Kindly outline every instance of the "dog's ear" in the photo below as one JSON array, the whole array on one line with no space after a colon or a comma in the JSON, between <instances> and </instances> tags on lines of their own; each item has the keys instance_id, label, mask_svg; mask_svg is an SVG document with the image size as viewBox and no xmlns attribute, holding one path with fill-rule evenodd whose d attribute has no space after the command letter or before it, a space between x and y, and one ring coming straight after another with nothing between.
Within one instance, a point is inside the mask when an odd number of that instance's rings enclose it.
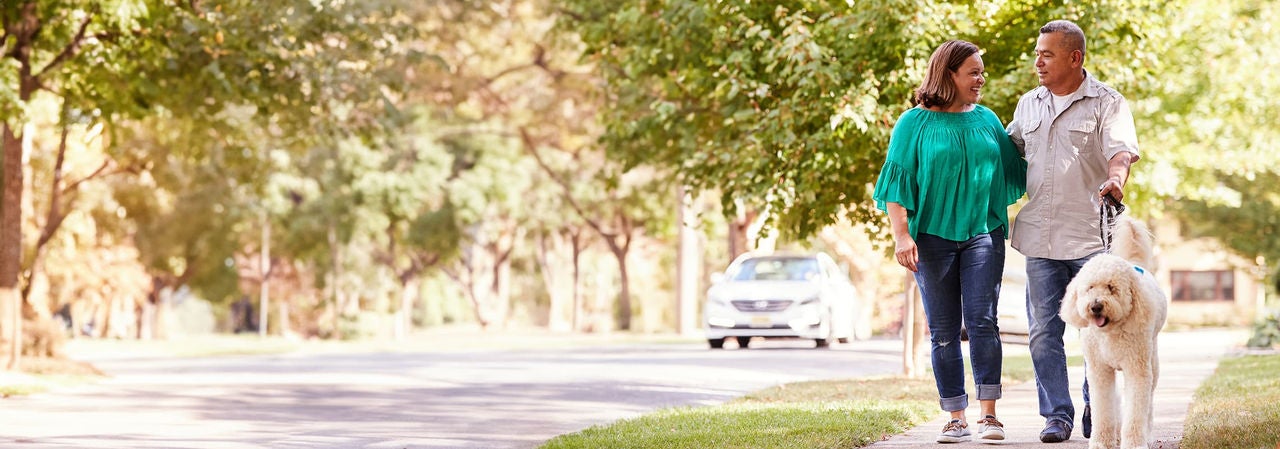
<instances>
[{"instance_id":1,"label":"dog's ear","mask_svg":"<svg viewBox=\"0 0 1280 449\"><path fill-rule=\"evenodd\" d=\"M1082 316L1077 309L1078 295L1078 287L1074 281L1067 286L1060 309L1060 317L1068 324L1077 328L1084 328L1089 325L1088 321Z\"/></svg>"}]
</instances>

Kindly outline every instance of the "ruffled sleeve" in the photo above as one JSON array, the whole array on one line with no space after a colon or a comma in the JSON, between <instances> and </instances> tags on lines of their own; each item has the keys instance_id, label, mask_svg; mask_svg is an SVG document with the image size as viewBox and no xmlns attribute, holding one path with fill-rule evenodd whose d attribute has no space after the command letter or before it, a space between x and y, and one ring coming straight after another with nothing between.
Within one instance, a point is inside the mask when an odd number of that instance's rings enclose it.
<instances>
[{"instance_id":1,"label":"ruffled sleeve","mask_svg":"<svg viewBox=\"0 0 1280 449\"><path fill-rule=\"evenodd\" d=\"M886 161L876 183L873 195L877 208L887 212L887 203L897 203L903 206L908 212L914 212L917 208L916 200L919 190L919 186L913 171L909 171L897 163L890 161Z\"/></svg>"},{"instance_id":2,"label":"ruffled sleeve","mask_svg":"<svg viewBox=\"0 0 1280 449\"><path fill-rule=\"evenodd\" d=\"M916 148L916 142L920 125L917 110L913 108L903 113L895 125L891 137L884 165L878 179L872 196L878 209L887 212L887 203L897 203L905 207L910 217L917 210L919 194L919 181L917 177L918 161L918 152Z\"/></svg>"}]
</instances>

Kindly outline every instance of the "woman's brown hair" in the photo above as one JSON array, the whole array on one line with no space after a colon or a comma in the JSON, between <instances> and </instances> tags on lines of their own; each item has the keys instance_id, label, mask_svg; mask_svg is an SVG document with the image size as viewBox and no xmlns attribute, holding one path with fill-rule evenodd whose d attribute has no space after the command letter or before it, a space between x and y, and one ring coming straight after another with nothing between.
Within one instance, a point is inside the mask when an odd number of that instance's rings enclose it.
<instances>
[{"instance_id":1,"label":"woman's brown hair","mask_svg":"<svg viewBox=\"0 0 1280 449\"><path fill-rule=\"evenodd\" d=\"M955 72L968 58L979 51L978 47L970 42L959 40L952 40L944 43L935 50L929 59L927 73L919 88L915 89L914 103L926 107L948 107L955 101L957 94L957 88L950 74Z\"/></svg>"}]
</instances>

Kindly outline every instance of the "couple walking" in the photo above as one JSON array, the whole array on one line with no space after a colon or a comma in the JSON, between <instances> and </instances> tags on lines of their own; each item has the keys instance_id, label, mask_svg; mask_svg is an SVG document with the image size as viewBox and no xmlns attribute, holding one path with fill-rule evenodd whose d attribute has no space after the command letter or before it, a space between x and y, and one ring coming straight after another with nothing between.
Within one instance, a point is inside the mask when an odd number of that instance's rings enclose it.
<instances>
[{"instance_id":1,"label":"couple walking","mask_svg":"<svg viewBox=\"0 0 1280 449\"><path fill-rule=\"evenodd\" d=\"M902 114L893 129L888 154L872 198L891 220L897 262L913 272L921 291L931 337L931 361L942 409L952 416L936 440L947 443L969 440L973 436L965 411L969 403L960 340L961 323L967 328L974 384L982 416L975 424L978 439L1003 440L1006 434L995 410L1001 395L1002 348L996 320L996 306L1005 260L1005 238L1011 234L1013 247L1027 257L1027 314L1040 413L1047 421L1039 439L1047 444L1069 440L1075 423L1063 339L1066 324L1058 315L1066 286L1089 258L1103 251L1097 216L1100 200L1105 196L1121 199L1131 163L1139 159L1135 126L1124 97L1083 69L1087 41L1079 25L1059 19L1042 26L1035 48L1035 67L1041 85L1022 96L1007 127L991 110L979 104L986 71L976 45L962 41L947 41L931 55L926 76L914 96L915 107ZM1026 193L1029 199L1016 218L1012 231L1006 209ZM1084 437L1090 436L1087 388L1081 421Z\"/></svg>"}]
</instances>

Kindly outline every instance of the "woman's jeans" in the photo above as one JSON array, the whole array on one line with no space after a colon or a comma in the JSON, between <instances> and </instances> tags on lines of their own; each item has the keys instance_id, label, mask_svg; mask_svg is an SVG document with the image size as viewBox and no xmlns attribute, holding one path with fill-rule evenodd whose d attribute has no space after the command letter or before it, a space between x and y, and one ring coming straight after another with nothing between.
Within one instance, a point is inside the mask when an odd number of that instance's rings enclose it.
<instances>
[{"instance_id":1,"label":"woman's jeans","mask_svg":"<svg viewBox=\"0 0 1280 449\"><path fill-rule=\"evenodd\" d=\"M964 381L965 370L960 338L962 320L968 334L970 356L978 400L995 400L1001 397L1002 348L997 325L996 312L1005 259L1005 234L1002 228L987 234L980 234L961 243L921 232L916 241L919 256L918 269L914 276L920 288L931 337L933 370L943 411L957 411L969 407Z\"/></svg>"},{"instance_id":2,"label":"woman's jeans","mask_svg":"<svg viewBox=\"0 0 1280 449\"><path fill-rule=\"evenodd\" d=\"M1038 393L1040 414L1048 421L1060 420L1070 427L1074 427L1074 408L1070 392L1066 355L1063 340L1065 325L1059 314L1066 287L1092 255L1080 259L1062 260L1027 257L1027 308L1029 328L1029 347L1032 358ZM1086 405L1089 401L1086 382L1084 386L1084 399Z\"/></svg>"}]
</instances>

